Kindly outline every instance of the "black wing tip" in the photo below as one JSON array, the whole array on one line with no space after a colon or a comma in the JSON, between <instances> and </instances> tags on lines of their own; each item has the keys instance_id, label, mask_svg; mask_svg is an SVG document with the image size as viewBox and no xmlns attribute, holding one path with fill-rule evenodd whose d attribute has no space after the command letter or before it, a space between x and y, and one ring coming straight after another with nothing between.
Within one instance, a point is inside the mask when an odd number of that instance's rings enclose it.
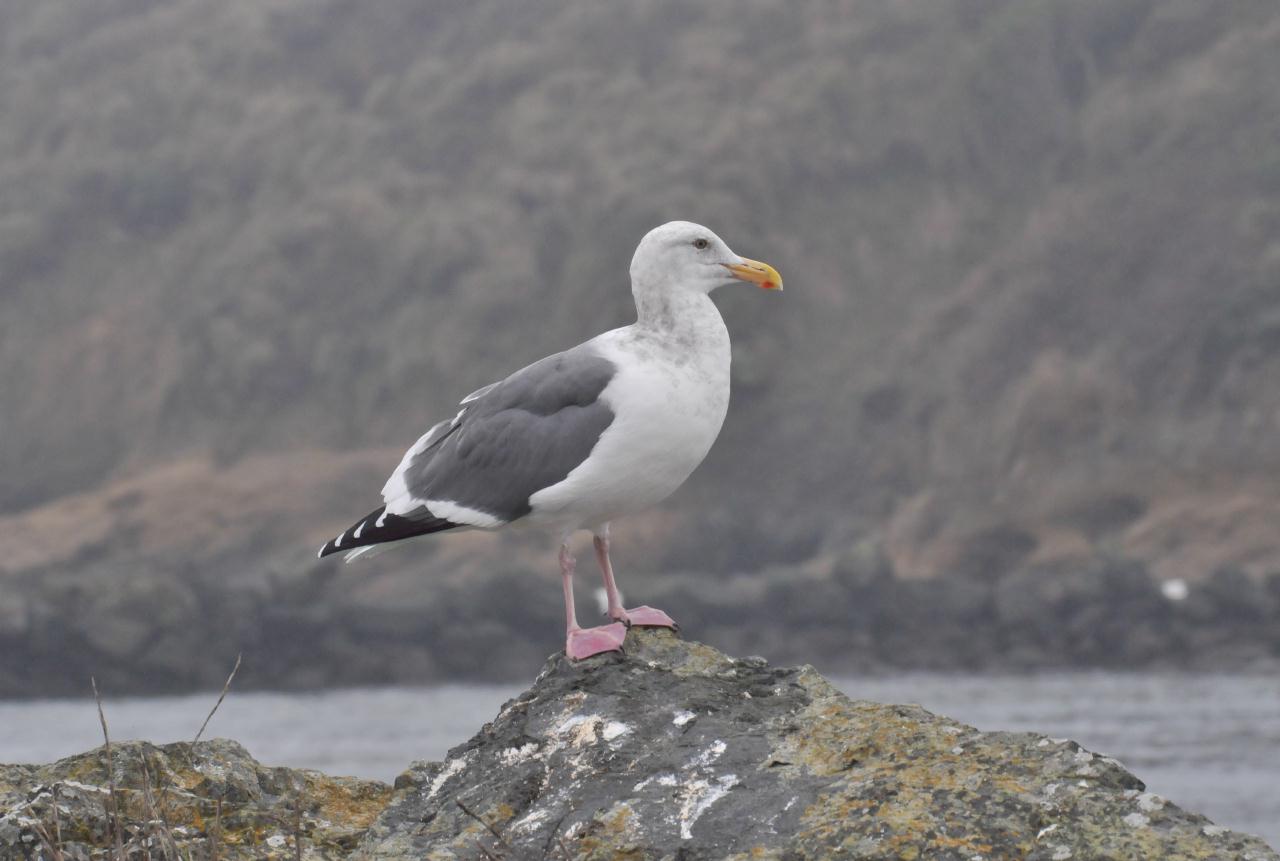
<instances>
[{"instance_id":1,"label":"black wing tip","mask_svg":"<svg viewBox=\"0 0 1280 861\"><path fill-rule=\"evenodd\" d=\"M334 554L368 546L395 542L417 536L453 529L463 525L440 518L430 517L425 519L409 518L387 513L384 506L374 510L320 548L317 554L318 560ZM360 536L354 535L359 530Z\"/></svg>"}]
</instances>

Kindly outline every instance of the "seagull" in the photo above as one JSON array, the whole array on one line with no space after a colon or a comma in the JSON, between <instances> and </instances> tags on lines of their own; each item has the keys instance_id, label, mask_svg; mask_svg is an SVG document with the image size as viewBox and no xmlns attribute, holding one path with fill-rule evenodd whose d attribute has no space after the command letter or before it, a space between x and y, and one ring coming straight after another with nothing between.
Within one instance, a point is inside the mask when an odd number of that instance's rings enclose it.
<instances>
[{"instance_id":1,"label":"seagull","mask_svg":"<svg viewBox=\"0 0 1280 861\"><path fill-rule=\"evenodd\" d=\"M407 452L383 488L381 505L320 548L319 557L346 551L346 561L410 539L454 529L492 530L515 524L534 525L553 532L560 540L559 558L566 618L566 655L574 661L621 649L629 625L677 627L668 613L646 606L624 609L609 558L610 523L618 518L654 506L679 488L706 455L721 430L730 396L730 338L710 292L739 281L781 291L783 282L773 266L736 255L712 230L691 222L673 221L649 231L638 245L629 269L638 320L534 363L463 398L456 416L432 426ZM573 592L574 558L568 541L580 530L590 530L606 593L609 624L584 629L577 622Z\"/></svg>"}]
</instances>

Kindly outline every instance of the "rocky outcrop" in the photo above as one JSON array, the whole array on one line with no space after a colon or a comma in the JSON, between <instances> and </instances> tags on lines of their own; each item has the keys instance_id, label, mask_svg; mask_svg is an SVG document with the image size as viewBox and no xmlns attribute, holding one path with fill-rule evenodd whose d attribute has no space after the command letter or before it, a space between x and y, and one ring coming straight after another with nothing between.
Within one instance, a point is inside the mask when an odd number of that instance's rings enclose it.
<instances>
[{"instance_id":1,"label":"rocky outcrop","mask_svg":"<svg viewBox=\"0 0 1280 861\"><path fill-rule=\"evenodd\" d=\"M391 788L380 782L328 776L312 771L262 766L234 741L218 739L195 744L181 743L158 746L139 741L112 745L109 760L103 747L44 766L0 766L0 859L118 859L223 859L227 861L306 858L311 859L347 859L362 835L391 798Z\"/></svg>"},{"instance_id":2,"label":"rocky outcrop","mask_svg":"<svg viewBox=\"0 0 1280 861\"><path fill-rule=\"evenodd\" d=\"M664 631L631 631L625 655L605 655L577 665L554 656L531 687L443 762L414 763L393 786L258 765L232 741L158 747L137 743L114 747L112 761L125 843L160 858L171 846L185 857L408 859L745 859L749 858L1022 859L1280 859L1258 839L1228 831L1153 794L1120 764L1068 741L1021 733L985 733L916 707L848 700L810 668L774 668L758 657L737 660ZM63 857L84 857L111 845L111 792L100 750L47 766L0 769L0 857L55 857L42 847L63 841Z\"/></svg>"}]
</instances>

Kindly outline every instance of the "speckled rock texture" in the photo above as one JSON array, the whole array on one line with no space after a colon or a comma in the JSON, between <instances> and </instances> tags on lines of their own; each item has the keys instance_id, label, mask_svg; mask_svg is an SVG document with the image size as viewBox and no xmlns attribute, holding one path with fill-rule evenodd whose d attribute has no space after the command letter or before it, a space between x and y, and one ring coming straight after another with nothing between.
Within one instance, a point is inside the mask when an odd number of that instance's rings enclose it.
<instances>
[{"instance_id":1,"label":"speckled rock texture","mask_svg":"<svg viewBox=\"0 0 1280 861\"><path fill-rule=\"evenodd\" d=\"M392 788L379 782L328 776L312 771L262 766L234 741L216 739L192 745L185 743L156 746L142 741L111 745L111 761L115 785L114 802L103 747L44 766L0 766L0 860L37 859L44 861L143 859L220 859L226 861L257 859L341 859L349 857L360 836L388 802Z\"/></svg>"},{"instance_id":2,"label":"speckled rock texture","mask_svg":"<svg viewBox=\"0 0 1280 861\"><path fill-rule=\"evenodd\" d=\"M990 859L1230 859L1280 861L1260 840L1223 829L1152 794L1116 761L1085 751L1073 742L1020 733L984 733L913 706L853 702L808 668L771 668L762 658L735 659L666 631L632 630L625 655L606 654L578 664L554 656L530 688L444 761L414 763L392 786L257 764L237 743L219 740L159 747L137 742L114 746L111 757L127 858L238 859L576 859ZM0 859L114 859L111 802L102 749L46 766L0 766Z\"/></svg>"},{"instance_id":3,"label":"speckled rock texture","mask_svg":"<svg viewBox=\"0 0 1280 861\"><path fill-rule=\"evenodd\" d=\"M839 859L1243 859L1278 859L1260 840L1228 831L1145 791L1143 783L1113 760L1085 751L1073 742L1020 733L985 733L914 707L850 701L810 668L774 669L761 659L736 660L665 631L632 630L625 655L604 655L579 664L553 657L534 684L443 763L417 763L397 780L394 799L365 835L354 856L361 859Z\"/></svg>"}]
</instances>

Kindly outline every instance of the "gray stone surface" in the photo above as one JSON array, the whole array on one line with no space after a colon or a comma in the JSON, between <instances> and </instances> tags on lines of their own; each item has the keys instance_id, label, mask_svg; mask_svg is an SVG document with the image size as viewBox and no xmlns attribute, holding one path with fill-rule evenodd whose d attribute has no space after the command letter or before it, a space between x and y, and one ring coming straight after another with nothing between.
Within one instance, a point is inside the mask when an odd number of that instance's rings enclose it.
<instances>
[{"instance_id":1,"label":"gray stone surface","mask_svg":"<svg viewBox=\"0 0 1280 861\"><path fill-rule=\"evenodd\" d=\"M159 747L138 741L113 746L109 764L102 748L45 766L0 766L0 859L103 858L112 859L116 821L129 859L503 859L832 859L1172 859L1280 860L1261 840L1229 831L1152 794L1120 764L1067 741L1026 733L985 733L914 706L852 701L809 668L774 668L758 657L738 660L665 631L632 630L625 655L603 655L578 664L553 656L529 690L503 706L496 718L442 762L415 762L394 785L258 765L238 743L222 740Z\"/></svg>"},{"instance_id":2,"label":"gray stone surface","mask_svg":"<svg viewBox=\"0 0 1280 861\"><path fill-rule=\"evenodd\" d=\"M496 719L442 763L416 763L396 781L396 795L362 840L355 856L362 859L541 858L606 859L838 858L1021 859L1277 859L1260 840L1229 832L1152 794L1118 763L1068 742L1031 734L984 733L918 708L851 701L809 668L774 669L761 659L736 660L663 631L631 631L626 655L606 655L578 665L553 657L530 690L505 705Z\"/></svg>"}]
</instances>

